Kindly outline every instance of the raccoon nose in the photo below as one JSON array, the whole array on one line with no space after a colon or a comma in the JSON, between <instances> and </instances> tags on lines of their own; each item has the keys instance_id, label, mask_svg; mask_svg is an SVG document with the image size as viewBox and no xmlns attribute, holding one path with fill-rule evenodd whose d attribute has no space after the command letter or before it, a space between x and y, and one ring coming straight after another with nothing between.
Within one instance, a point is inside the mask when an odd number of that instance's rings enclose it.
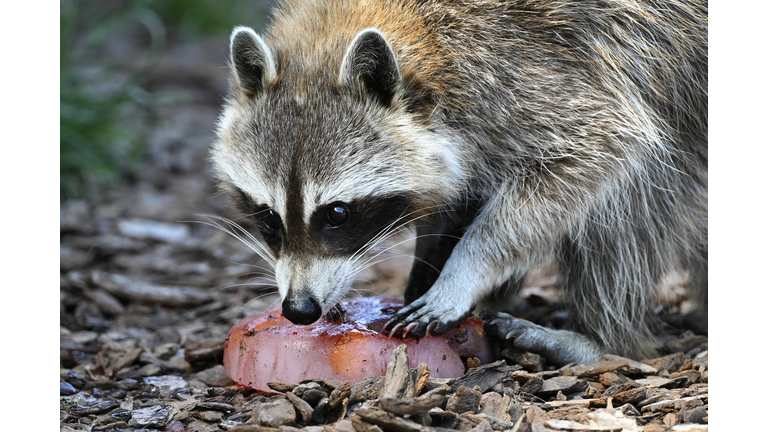
<instances>
[{"instance_id":1,"label":"raccoon nose","mask_svg":"<svg viewBox=\"0 0 768 432\"><path fill-rule=\"evenodd\" d=\"M285 317L293 323L299 325L306 325L311 324L318 320L322 314L322 310L318 301L314 297L309 296L301 298L292 298L286 297L282 304L282 312L284 317Z\"/></svg>"}]
</instances>

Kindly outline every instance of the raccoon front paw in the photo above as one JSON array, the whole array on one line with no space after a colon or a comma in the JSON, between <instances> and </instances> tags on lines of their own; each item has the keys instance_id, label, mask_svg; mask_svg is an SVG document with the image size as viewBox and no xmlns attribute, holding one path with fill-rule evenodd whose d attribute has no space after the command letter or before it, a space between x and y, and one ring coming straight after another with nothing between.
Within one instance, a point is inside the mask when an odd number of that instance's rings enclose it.
<instances>
[{"instance_id":1,"label":"raccoon front paw","mask_svg":"<svg viewBox=\"0 0 768 432\"><path fill-rule=\"evenodd\" d=\"M424 296L399 310L383 327L380 333L394 337L421 337L429 335L437 336L446 333L469 316L470 311L460 311L455 309L436 306Z\"/></svg>"},{"instance_id":2,"label":"raccoon front paw","mask_svg":"<svg viewBox=\"0 0 768 432\"><path fill-rule=\"evenodd\" d=\"M586 336L572 331L551 329L533 323L524 319L513 317L505 313L484 313L480 315L486 322L485 330L503 340L508 341L516 348L526 351L534 352L543 355L552 364L560 366L570 363L586 363L600 360L605 352L598 344Z\"/></svg>"}]
</instances>

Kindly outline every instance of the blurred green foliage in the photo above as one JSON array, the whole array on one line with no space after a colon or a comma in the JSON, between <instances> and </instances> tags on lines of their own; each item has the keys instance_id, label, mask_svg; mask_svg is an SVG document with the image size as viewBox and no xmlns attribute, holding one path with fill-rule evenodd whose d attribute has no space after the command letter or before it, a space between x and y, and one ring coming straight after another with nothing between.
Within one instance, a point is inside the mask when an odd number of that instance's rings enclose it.
<instances>
[{"instance_id":1,"label":"blurred green foliage","mask_svg":"<svg viewBox=\"0 0 768 432\"><path fill-rule=\"evenodd\" d=\"M248 25L258 30L264 26L266 17L272 1L264 0L228 0L222 1L200 0L144 0L139 3L156 12L166 24L171 25L177 29L181 38L195 37L201 35L229 35L235 25Z\"/></svg>"},{"instance_id":2,"label":"blurred green foliage","mask_svg":"<svg viewBox=\"0 0 768 432\"><path fill-rule=\"evenodd\" d=\"M147 153L145 139L161 106L170 103L179 103L183 98L170 98L146 92L146 81L172 36L175 41L193 42L202 37L220 37L225 41L233 26L243 24L259 27L263 26L269 5L267 1L147 0L129 1L91 0L66 0L61 3L60 65L60 199L93 198L129 179L137 173ZM142 56L126 65L126 59L115 58L121 39L135 43L137 39L146 46ZM112 49L105 48L111 42Z\"/></svg>"},{"instance_id":3,"label":"blurred green foliage","mask_svg":"<svg viewBox=\"0 0 768 432\"><path fill-rule=\"evenodd\" d=\"M62 6L60 46L60 198L91 198L116 185L136 171L145 148L141 143L152 98L140 86L141 73L146 71L156 59L165 42L165 28L156 14L142 7L133 7L117 11L103 11L88 7L84 2L66 1ZM102 55L102 47L107 37L120 32L131 25L143 25L151 36L151 51L138 70L124 70Z\"/></svg>"}]
</instances>

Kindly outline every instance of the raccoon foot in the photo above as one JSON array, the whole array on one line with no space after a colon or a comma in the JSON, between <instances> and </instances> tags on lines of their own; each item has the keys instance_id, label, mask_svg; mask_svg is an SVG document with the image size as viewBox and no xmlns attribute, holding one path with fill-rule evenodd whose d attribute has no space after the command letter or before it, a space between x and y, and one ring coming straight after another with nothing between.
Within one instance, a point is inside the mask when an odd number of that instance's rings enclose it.
<instances>
[{"instance_id":1,"label":"raccoon foot","mask_svg":"<svg viewBox=\"0 0 768 432\"><path fill-rule=\"evenodd\" d=\"M464 312L452 305L445 307L440 302L428 300L429 296L425 295L401 309L383 326L381 333L394 337L420 337L430 335L442 335L467 318L471 312L469 308Z\"/></svg>"},{"instance_id":2,"label":"raccoon foot","mask_svg":"<svg viewBox=\"0 0 768 432\"><path fill-rule=\"evenodd\" d=\"M332 307L325 315L326 319L337 323L342 321L345 316L346 312L341 306L338 302L337 304Z\"/></svg>"},{"instance_id":3,"label":"raccoon foot","mask_svg":"<svg viewBox=\"0 0 768 432\"><path fill-rule=\"evenodd\" d=\"M494 334L501 339L510 343L516 348L537 353L545 357L551 365L561 366L571 363L587 363L601 360L605 352L597 343L586 336L572 331L551 329L533 323L523 319L513 317L505 313L494 313L484 312L480 315L486 322L486 329L490 334Z\"/></svg>"}]
</instances>

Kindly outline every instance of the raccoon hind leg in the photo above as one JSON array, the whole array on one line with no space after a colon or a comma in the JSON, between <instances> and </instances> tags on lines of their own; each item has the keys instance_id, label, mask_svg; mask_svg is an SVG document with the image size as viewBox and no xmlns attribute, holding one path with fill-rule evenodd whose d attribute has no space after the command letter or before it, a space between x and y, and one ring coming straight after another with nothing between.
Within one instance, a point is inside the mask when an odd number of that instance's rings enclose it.
<instances>
[{"instance_id":1,"label":"raccoon hind leg","mask_svg":"<svg viewBox=\"0 0 768 432\"><path fill-rule=\"evenodd\" d=\"M652 341L653 337L649 325L656 287L667 266L672 262L669 246L660 242L661 234L649 226L631 218L615 217L610 224L604 218L602 223L592 221L585 224L578 236L568 237L562 242L558 256L569 309L571 327L600 345L605 352L636 358L646 357L654 354Z\"/></svg>"},{"instance_id":2,"label":"raccoon hind leg","mask_svg":"<svg viewBox=\"0 0 768 432\"><path fill-rule=\"evenodd\" d=\"M636 358L647 356L653 353L651 332L648 325L654 289L662 271L657 253L646 253L648 239L638 238L631 223L608 226L587 223L577 236L563 238L557 254L562 285L566 292L566 302L569 312L569 330L554 330L531 323L525 320L500 314L489 322L489 329L501 338L510 339L517 348L542 354L553 364L582 363L600 360L603 354L610 353Z\"/></svg>"},{"instance_id":3,"label":"raccoon hind leg","mask_svg":"<svg viewBox=\"0 0 768 432\"><path fill-rule=\"evenodd\" d=\"M686 315L683 322L684 326L698 334L708 335L708 247L706 237L696 245L693 258L690 259L689 268L690 293L692 298L695 303L695 309Z\"/></svg>"}]
</instances>

